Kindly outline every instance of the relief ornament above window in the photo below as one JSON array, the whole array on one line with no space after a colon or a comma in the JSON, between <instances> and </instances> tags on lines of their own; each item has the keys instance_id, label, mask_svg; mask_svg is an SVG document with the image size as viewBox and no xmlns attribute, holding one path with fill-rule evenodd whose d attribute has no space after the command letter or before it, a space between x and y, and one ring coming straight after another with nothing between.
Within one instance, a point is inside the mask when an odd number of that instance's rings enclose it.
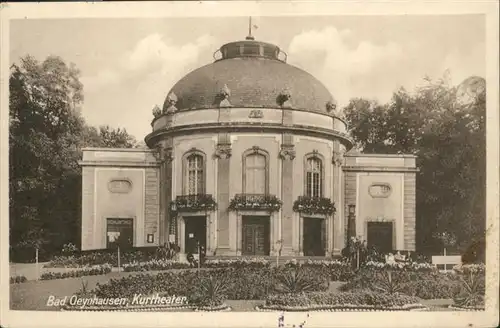
<instances>
[{"instance_id":1,"label":"relief ornament above window","mask_svg":"<svg viewBox=\"0 0 500 328\"><path fill-rule=\"evenodd\" d=\"M392 191L390 184L386 183L372 183L368 189L368 191L371 197L376 198L388 198L390 195Z\"/></svg>"},{"instance_id":2,"label":"relief ornament above window","mask_svg":"<svg viewBox=\"0 0 500 328\"><path fill-rule=\"evenodd\" d=\"M108 190L113 193L128 193L130 192L132 188L132 184L130 180L126 179L112 179L108 184Z\"/></svg>"}]
</instances>

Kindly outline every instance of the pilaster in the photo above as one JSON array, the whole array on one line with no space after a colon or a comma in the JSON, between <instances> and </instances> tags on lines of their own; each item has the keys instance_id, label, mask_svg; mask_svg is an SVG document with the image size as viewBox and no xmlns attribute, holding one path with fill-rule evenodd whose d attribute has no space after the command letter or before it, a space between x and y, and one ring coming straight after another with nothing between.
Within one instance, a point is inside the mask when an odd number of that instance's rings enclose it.
<instances>
[{"instance_id":1,"label":"pilaster","mask_svg":"<svg viewBox=\"0 0 500 328\"><path fill-rule=\"evenodd\" d=\"M172 162L173 158L172 141L173 140L169 139L161 142L157 145L158 154L160 162L160 186L159 191L160 197L159 202L160 206L159 229L159 244L162 245L169 242L169 234L175 234L175 226L171 226L171 221L175 218L171 218L171 214L169 208L172 197Z\"/></svg>"},{"instance_id":2,"label":"pilaster","mask_svg":"<svg viewBox=\"0 0 500 328\"><path fill-rule=\"evenodd\" d=\"M281 255L285 256L289 256L293 255L293 219L294 215L293 208L293 182L294 178L293 165L293 161L295 157L295 152L293 142L293 136L289 134L283 134L283 143L279 154L282 164L282 184L281 193L282 191L281 199L283 203L281 214L281 240L282 246Z\"/></svg>"},{"instance_id":3,"label":"pilaster","mask_svg":"<svg viewBox=\"0 0 500 328\"><path fill-rule=\"evenodd\" d=\"M230 199L229 191L230 175L230 169L231 147L230 138L228 134L219 134L219 140L215 152L214 157L217 161L217 187L218 191L217 196L217 202L218 206L217 213L217 250L221 250L223 254L226 253L231 249L230 238L230 223L228 210Z\"/></svg>"}]
</instances>

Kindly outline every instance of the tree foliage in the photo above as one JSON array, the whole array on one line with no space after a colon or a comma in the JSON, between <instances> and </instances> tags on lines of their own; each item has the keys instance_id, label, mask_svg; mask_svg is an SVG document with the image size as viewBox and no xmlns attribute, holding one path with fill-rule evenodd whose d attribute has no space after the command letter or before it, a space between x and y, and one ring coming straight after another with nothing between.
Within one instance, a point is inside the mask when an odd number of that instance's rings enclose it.
<instances>
[{"instance_id":1,"label":"tree foliage","mask_svg":"<svg viewBox=\"0 0 500 328\"><path fill-rule=\"evenodd\" d=\"M368 153L407 153L417 155L417 166L419 170L417 177L417 249L424 252L435 252L442 249L442 244L433 236L445 232L451 233L456 240L456 250L465 251L473 241L484 239L485 227L485 183L486 159L485 136L485 89L476 95L473 102L463 103L457 95L457 87L452 86L445 80L432 81L427 79L425 85L418 88L413 94L401 89L394 93L391 101L385 105L361 99L353 99L345 109L346 118L352 130L352 135L358 147Z\"/></svg>"},{"instance_id":2,"label":"tree foliage","mask_svg":"<svg viewBox=\"0 0 500 328\"><path fill-rule=\"evenodd\" d=\"M15 249L38 247L49 252L54 249L59 249L66 242L79 242L81 190L81 170L77 162L81 159L81 147L133 147L136 141L124 130L104 126L97 129L86 124L80 113L80 107L83 102L83 86L79 79L79 70L73 65L68 65L59 57L49 56L42 63L29 55L20 59L19 64L11 65L9 85L10 94L9 115L10 122L9 137L9 152L10 244Z\"/></svg>"}]
</instances>

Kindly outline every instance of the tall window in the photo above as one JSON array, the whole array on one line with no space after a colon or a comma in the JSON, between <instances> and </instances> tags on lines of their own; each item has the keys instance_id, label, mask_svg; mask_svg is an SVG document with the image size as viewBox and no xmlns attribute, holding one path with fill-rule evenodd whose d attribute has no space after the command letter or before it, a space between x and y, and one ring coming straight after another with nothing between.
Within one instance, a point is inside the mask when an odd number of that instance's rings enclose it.
<instances>
[{"instance_id":1,"label":"tall window","mask_svg":"<svg viewBox=\"0 0 500 328\"><path fill-rule=\"evenodd\" d=\"M267 179L266 174L266 156L258 153L253 153L255 154L250 154L245 157L245 180L244 178L245 183L244 190L246 194L265 194L266 192Z\"/></svg>"},{"instance_id":2,"label":"tall window","mask_svg":"<svg viewBox=\"0 0 500 328\"><path fill-rule=\"evenodd\" d=\"M203 156L196 154L192 154L187 157L187 194L191 195L202 194L205 192L204 171L204 165Z\"/></svg>"},{"instance_id":3,"label":"tall window","mask_svg":"<svg viewBox=\"0 0 500 328\"><path fill-rule=\"evenodd\" d=\"M320 159L316 157L309 157L306 162L306 195L310 197L322 197L322 163Z\"/></svg>"}]
</instances>

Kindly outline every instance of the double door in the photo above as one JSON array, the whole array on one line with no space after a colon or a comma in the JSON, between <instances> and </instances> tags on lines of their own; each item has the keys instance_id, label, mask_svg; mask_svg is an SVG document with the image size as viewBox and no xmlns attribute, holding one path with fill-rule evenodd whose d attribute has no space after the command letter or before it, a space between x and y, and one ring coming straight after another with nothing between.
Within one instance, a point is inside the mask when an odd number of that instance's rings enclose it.
<instances>
[{"instance_id":1,"label":"double door","mask_svg":"<svg viewBox=\"0 0 500 328\"><path fill-rule=\"evenodd\" d=\"M269 255L269 217L248 217L244 216L242 222L243 222L242 255Z\"/></svg>"}]
</instances>

